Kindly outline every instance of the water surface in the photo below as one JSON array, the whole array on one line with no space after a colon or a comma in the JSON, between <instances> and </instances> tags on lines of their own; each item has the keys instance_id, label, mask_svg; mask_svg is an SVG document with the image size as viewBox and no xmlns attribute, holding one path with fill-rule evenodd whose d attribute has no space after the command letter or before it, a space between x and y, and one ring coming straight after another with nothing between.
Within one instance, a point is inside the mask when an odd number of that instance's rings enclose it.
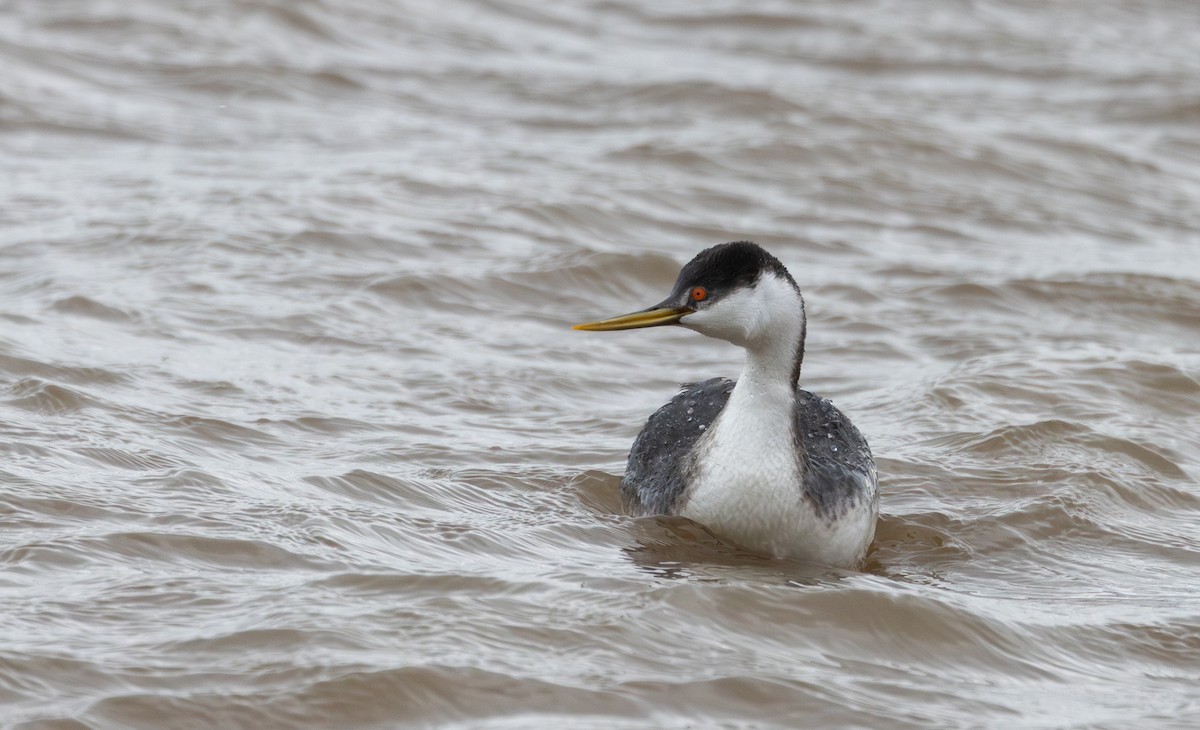
<instances>
[{"instance_id":1,"label":"water surface","mask_svg":"<svg viewBox=\"0 0 1200 730\"><path fill-rule=\"evenodd\" d=\"M0 4L0 726L16 728L174 728L1195 727L1200 710L1200 52L1200 11L1192 1L639 3L623 0L565 3L222 0L182 4L118 1ZM625 518L615 494L632 436L680 382L738 374L739 351L684 331L576 333L570 324L659 302L684 261L705 246L752 238L782 258L807 294L810 333L803 386L834 399L872 442L881 475L883 517L864 571L839 571L748 555L684 521Z\"/></svg>"}]
</instances>

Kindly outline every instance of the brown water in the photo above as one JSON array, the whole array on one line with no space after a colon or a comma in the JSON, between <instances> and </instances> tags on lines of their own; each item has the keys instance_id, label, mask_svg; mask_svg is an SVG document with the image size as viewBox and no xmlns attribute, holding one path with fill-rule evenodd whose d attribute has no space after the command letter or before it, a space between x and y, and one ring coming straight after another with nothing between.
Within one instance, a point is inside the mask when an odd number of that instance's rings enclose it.
<instances>
[{"instance_id":1,"label":"brown water","mask_svg":"<svg viewBox=\"0 0 1200 730\"><path fill-rule=\"evenodd\" d=\"M1200 43L1200 7L1193 0L1017 2L497 2L61 0L0 3L0 725L6 728L174 728L1195 727L1200 721ZM621 517L615 492L632 436L680 382L739 372L739 351L681 330L588 335L568 324L658 302L690 255L715 242L750 238L775 251L805 288L811 321L804 385L835 400L870 438L884 495L877 542L862 573L766 560L722 544L692 523Z\"/></svg>"}]
</instances>

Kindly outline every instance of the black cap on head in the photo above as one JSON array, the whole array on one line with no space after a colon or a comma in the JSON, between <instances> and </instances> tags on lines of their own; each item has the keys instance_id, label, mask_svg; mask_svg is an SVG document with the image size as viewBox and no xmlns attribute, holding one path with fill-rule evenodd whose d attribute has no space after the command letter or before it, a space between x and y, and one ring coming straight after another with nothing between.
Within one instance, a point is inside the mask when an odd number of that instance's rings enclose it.
<instances>
[{"instance_id":1,"label":"black cap on head","mask_svg":"<svg viewBox=\"0 0 1200 730\"><path fill-rule=\"evenodd\" d=\"M724 294L741 287L753 287L765 272L773 273L799 290L794 280L780 261L760 246L747 240L720 244L702 251L683 267L675 284L673 297L694 286L702 286L713 294Z\"/></svg>"}]
</instances>

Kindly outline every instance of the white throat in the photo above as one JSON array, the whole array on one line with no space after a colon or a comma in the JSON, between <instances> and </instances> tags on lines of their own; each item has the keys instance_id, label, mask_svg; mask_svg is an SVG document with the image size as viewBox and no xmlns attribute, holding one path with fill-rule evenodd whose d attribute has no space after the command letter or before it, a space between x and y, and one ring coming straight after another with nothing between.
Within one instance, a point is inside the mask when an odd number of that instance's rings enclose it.
<instances>
[{"instance_id":1,"label":"white throat","mask_svg":"<svg viewBox=\"0 0 1200 730\"><path fill-rule=\"evenodd\" d=\"M738 386L749 380L764 388L773 382L791 389L795 384L797 359L806 328L803 298L792 282L771 273L763 273L754 287L732 292L710 306L684 317L679 324L708 336L728 341L745 349L747 353L746 366Z\"/></svg>"}]
</instances>

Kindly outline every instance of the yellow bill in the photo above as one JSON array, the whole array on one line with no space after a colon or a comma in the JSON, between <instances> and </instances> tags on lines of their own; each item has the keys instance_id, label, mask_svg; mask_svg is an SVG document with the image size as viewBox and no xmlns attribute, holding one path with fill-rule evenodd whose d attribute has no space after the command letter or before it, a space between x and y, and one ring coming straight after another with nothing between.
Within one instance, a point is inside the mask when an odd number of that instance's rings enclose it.
<instances>
[{"instance_id":1,"label":"yellow bill","mask_svg":"<svg viewBox=\"0 0 1200 730\"><path fill-rule=\"evenodd\" d=\"M574 325L572 329L590 331L604 331L623 330L673 324L692 311L687 308L654 308L647 310L631 313L594 322Z\"/></svg>"}]
</instances>

